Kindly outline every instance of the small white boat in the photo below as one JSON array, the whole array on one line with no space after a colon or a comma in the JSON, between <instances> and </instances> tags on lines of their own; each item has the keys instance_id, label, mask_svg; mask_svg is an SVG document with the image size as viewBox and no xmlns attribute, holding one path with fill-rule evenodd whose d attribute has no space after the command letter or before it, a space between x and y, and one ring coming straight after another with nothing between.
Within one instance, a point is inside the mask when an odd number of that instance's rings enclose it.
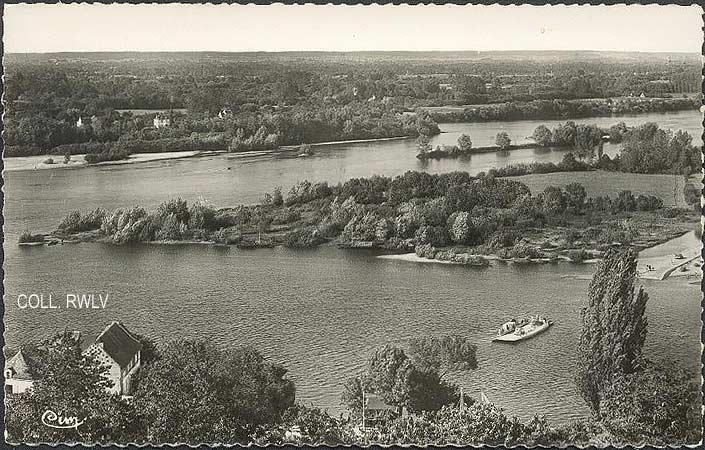
<instances>
[{"instance_id":1,"label":"small white boat","mask_svg":"<svg viewBox=\"0 0 705 450\"><path fill-rule=\"evenodd\" d=\"M516 342L530 338L539 334L545 331L553 324L552 320L542 317L533 317L528 320L524 319L518 322L514 320L504 323L493 340L493 341L504 342Z\"/></svg>"}]
</instances>

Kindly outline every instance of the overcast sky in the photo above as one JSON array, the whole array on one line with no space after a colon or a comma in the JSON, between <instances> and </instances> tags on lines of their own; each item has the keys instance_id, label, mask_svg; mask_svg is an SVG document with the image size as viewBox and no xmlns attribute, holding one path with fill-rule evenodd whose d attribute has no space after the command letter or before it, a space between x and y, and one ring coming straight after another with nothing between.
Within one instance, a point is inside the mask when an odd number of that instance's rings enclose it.
<instances>
[{"instance_id":1,"label":"overcast sky","mask_svg":"<svg viewBox=\"0 0 705 450\"><path fill-rule=\"evenodd\" d=\"M4 6L5 52L104 51L279 51L302 50L350 51L361 50L591 50L700 52L702 43L702 7L652 6L489 6L469 5L419 6L209 5L117 5L85 4L53 5L21 4Z\"/></svg>"}]
</instances>

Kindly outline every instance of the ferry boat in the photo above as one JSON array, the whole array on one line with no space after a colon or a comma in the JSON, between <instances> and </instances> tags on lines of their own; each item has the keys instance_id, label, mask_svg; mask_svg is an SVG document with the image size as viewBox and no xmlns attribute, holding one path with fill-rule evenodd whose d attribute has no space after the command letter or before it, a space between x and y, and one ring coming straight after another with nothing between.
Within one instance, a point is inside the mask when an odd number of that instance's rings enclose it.
<instances>
[{"instance_id":1,"label":"ferry boat","mask_svg":"<svg viewBox=\"0 0 705 450\"><path fill-rule=\"evenodd\" d=\"M503 324L493 341L502 342L516 342L531 338L547 330L553 323L553 321L544 317L532 317L528 319L522 319L519 321L514 320L514 319Z\"/></svg>"}]
</instances>

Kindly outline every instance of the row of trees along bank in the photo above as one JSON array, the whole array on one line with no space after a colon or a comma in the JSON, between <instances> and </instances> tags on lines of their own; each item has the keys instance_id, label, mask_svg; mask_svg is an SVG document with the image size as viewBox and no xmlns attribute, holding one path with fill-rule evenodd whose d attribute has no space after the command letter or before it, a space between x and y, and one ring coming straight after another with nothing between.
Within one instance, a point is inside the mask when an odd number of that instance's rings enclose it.
<instances>
[{"instance_id":1,"label":"row of trees along bank","mask_svg":"<svg viewBox=\"0 0 705 450\"><path fill-rule=\"evenodd\" d=\"M688 176L700 170L701 161L699 148L692 144L693 137L688 133L681 130L675 132L659 128L656 123L647 123L637 127L627 127L623 121L607 129L601 129L595 125L576 124L570 121L551 130L544 125L539 125L533 133L532 138L535 143L517 146L512 146L510 139L506 132L499 132L496 137L496 146L473 148L471 137L465 133L460 136L457 145L438 146L433 151L426 136L421 135L417 140L418 158L423 160L428 159L455 158L491 151L499 151L521 148L539 147L546 148L570 148L571 154L581 161L580 165L572 164L573 170L587 170L598 169L637 173L657 173L676 174ZM608 136L610 142L621 143L620 153L612 159L603 153L603 136ZM535 167L543 173L551 171L563 171L551 163L538 163ZM502 169L491 169L500 173ZM587 160L588 164L581 164Z\"/></svg>"}]
</instances>

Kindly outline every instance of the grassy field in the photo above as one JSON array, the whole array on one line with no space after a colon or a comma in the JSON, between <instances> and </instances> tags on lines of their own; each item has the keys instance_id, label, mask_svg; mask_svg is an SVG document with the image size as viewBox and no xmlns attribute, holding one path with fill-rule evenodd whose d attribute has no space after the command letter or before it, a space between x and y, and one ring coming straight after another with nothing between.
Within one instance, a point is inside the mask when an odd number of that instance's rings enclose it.
<instances>
[{"instance_id":1,"label":"grassy field","mask_svg":"<svg viewBox=\"0 0 705 450\"><path fill-rule=\"evenodd\" d=\"M510 178L526 184L534 195L551 185L563 187L568 184L574 182L580 183L585 187L588 197L593 197L603 195L616 196L621 190L629 190L635 194L645 194L657 196L663 200L665 206L686 206L683 196L684 180L682 176L640 174L599 171L591 171L587 172L564 172L545 174L534 174ZM674 184L676 191L676 202L674 202Z\"/></svg>"}]
</instances>

